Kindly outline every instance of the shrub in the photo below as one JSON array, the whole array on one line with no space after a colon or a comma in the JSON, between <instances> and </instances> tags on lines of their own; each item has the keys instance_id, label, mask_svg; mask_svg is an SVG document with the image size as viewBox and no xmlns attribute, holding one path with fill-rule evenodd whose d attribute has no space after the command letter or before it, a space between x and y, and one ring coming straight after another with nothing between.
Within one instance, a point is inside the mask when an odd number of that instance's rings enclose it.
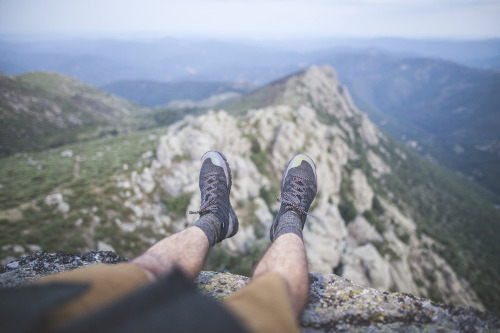
<instances>
[{"instance_id":1,"label":"shrub","mask_svg":"<svg viewBox=\"0 0 500 333\"><path fill-rule=\"evenodd\" d=\"M357 210L352 202L348 200L344 200L339 206L339 211L346 224L350 223L357 215L358 214Z\"/></svg>"},{"instance_id":2,"label":"shrub","mask_svg":"<svg viewBox=\"0 0 500 333\"><path fill-rule=\"evenodd\" d=\"M167 211L170 217L177 219L185 215L192 195L190 192L185 192L175 197L171 196L167 196L163 199L163 203L165 204Z\"/></svg>"}]
</instances>

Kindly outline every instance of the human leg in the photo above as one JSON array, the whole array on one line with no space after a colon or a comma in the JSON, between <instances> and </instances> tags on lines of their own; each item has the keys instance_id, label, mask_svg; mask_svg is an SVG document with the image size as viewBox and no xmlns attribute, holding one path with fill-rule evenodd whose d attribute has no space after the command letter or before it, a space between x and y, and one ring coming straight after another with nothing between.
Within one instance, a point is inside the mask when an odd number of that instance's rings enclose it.
<instances>
[{"instance_id":1,"label":"human leg","mask_svg":"<svg viewBox=\"0 0 500 333\"><path fill-rule=\"evenodd\" d=\"M164 239L154 245L143 254L131 262L144 269L149 278L153 280L157 277L165 274L176 266L183 270L192 280L199 274L209 249L216 243L233 236L238 231L238 220L229 198L232 182L231 170L225 157L222 153L215 151L209 151L202 156L202 165L200 171L199 184L201 192L201 206L199 211L188 213L193 214L200 214L200 218L194 226Z\"/></svg>"},{"instance_id":2,"label":"human leg","mask_svg":"<svg viewBox=\"0 0 500 333\"><path fill-rule=\"evenodd\" d=\"M314 163L310 157L300 153L291 159L284 172L281 183L281 196L277 199L282 203L278 214L270 229L270 238L273 243L256 267L253 277L256 278L271 271L279 274L285 279L294 312L298 316L302 311L306 301L309 287L306 253L302 237L302 232L310 206L317 192L317 177Z\"/></svg>"},{"instance_id":3,"label":"human leg","mask_svg":"<svg viewBox=\"0 0 500 333\"><path fill-rule=\"evenodd\" d=\"M253 277L255 278L270 272L275 272L281 275L286 281L294 312L297 316L301 313L306 301L309 288L306 252L302 238L302 232L308 211L317 191L317 180L314 162L307 155L299 154L290 161L284 172L281 184L281 196L277 199L282 202L279 212L270 230L270 236L272 244L256 267Z\"/></svg>"},{"instance_id":4,"label":"human leg","mask_svg":"<svg viewBox=\"0 0 500 333\"><path fill-rule=\"evenodd\" d=\"M168 274L174 267L179 267L189 278L194 279L198 275L204 262L209 250L209 243L205 234L200 228L194 227L189 228L165 238L155 244L144 253L138 257L134 259L131 263L142 268L148 277L152 281L161 276Z\"/></svg>"},{"instance_id":5,"label":"human leg","mask_svg":"<svg viewBox=\"0 0 500 333\"><path fill-rule=\"evenodd\" d=\"M313 162L307 155L297 155L290 162L284 172L281 189L281 197L277 198L282 202L280 210L270 230L271 246L257 265L250 284L225 300L225 304L236 315L254 332L299 332L296 320L304 308L307 298L309 286L306 254L302 236L302 232L309 207L316 194L317 185L315 167Z\"/></svg>"},{"instance_id":6,"label":"human leg","mask_svg":"<svg viewBox=\"0 0 500 333\"><path fill-rule=\"evenodd\" d=\"M303 309L306 302L309 288L307 262L305 250L303 241L296 235L292 233L288 233L281 236L275 240L258 264L255 269L252 279L255 279L259 277L272 272L277 273L285 280L293 310L296 316L299 316Z\"/></svg>"}]
</instances>

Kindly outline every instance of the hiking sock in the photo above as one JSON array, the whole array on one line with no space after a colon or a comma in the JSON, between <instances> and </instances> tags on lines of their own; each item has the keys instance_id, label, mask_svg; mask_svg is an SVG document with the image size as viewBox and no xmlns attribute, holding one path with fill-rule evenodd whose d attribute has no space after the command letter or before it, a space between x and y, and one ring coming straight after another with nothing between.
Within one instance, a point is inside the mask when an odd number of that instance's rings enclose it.
<instances>
[{"instance_id":1,"label":"hiking sock","mask_svg":"<svg viewBox=\"0 0 500 333\"><path fill-rule=\"evenodd\" d=\"M209 241L210 247L213 247L219 237L222 228L222 224L215 214L211 213L207 213L202 216L196 221L194 225L200 228L206 235Z\"/></svg>"},{"instance_id":2,"label":"hiking sock","mask_svg":"<svg viewBox=\"0 0 500 333\"><path fill-rule=\"evenodd\" d=\"M301 219L297 213L293 210L289 210L282 215L279 220L276 227L273 239L273 243L280 235L287 233L293 233L297 235L303 240L302 230L303 226Z\"/></svg>"}]
</instances>

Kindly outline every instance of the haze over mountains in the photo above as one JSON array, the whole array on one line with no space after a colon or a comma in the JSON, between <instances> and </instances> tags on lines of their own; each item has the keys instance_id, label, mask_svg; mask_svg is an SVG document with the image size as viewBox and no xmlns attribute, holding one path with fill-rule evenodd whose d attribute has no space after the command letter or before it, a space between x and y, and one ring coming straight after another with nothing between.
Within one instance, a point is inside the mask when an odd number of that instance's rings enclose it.
<instances>
[{"instance_id":1,"label":"haze over mountains","mask_svg":"<svg viewBox=\"0 0 500 333\"><path fill-rule=\"evenodd\" d=\"M19 74L36 70L54 71L70 75L95 86L99 86L122 80L189 81L233 81L241 79L262 85L306 67L325 60L325 56L347 53L356 53L374 50L393 54L399 57L425 57L445 59L468 66L493 69L500 69L500 40L468 41L384 39L359 39L355 40L337 39L281 40L257 41L245 40L233 41L165 38L145 40L111 40L107 39L85 40L26 41L24 42L4 40L0 42L0 71L6 74Z\"/></svg>"}]
</instances>

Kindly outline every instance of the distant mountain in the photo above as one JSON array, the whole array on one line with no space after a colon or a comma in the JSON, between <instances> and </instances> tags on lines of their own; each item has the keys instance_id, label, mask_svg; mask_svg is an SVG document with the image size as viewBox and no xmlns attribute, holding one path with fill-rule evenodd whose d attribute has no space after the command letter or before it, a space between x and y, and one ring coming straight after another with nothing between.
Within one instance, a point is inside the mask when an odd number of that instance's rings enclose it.
<instances>
[{"instance_id":1,"label":"distant mountain","mask_svg":"<svg viewBox=\"0 0 500 333\"><path fill-rule=\"evenodd\" d=\"M356 103L374 119L380 126L394 137L412 146L441 164L459 171L500 195L500 107L500 72L470 68L445 61L433 59L411 58L404 59L392 57L386 54L373 52L369 53L334 56L325 61L336 66L339 76L351 92Z\"/></svg>"},{"instance_id":2,"label":"distant mountain","mask_svg":"<svg viewBox=\"0 0 500 333\"><path fill-rule=\"evenodd\" d=\"M235 96L247 93L256 87L255 85L242 81L230 83L226 82L198 82L194 81L176 82L161 82L153 81L136 80L132 81L120 81L101 86L100 89L117 95L145 106L163 106L177 100L185 100L198 101L209 98L213 96L229 93L234 93Z\"/></svg>"},{"instance_id":3,"label":"distant mountain","mask_svg":"<svg viewBox=\"0 0 500 333\"><path fill-rule=\"evenodd\" d=\"M128 41L110 40L77 40L26 42L14 42L0 41L0 72L7 74L19 74L31 71L54 71L67 74L92 85L101 86L119 81L141 80L168 81L205 81L228 82L243 80L259 84L265 83L304 67L301 55L294 52L285 52L253 45L243 42L229 42L213 40L202 40L196 39L186 40L170 38L153 40L132 40Z\"/></svg>"},{"instance_id":4,"label":"distant mountain","mask_svg":"<svg viewBox=\"0 0 500 333\"><path fill-rule=\"evenodd\" d=\"M23 151L39 150L102 136L121 133L140 127L140 122L134 117L147 113L147 109L94 88L65 75L53 73L36 72L17 76L7 76L0 74L0 116L2 120L0 128L0 157Z\"/></svg>"},{"instance_id":5,"label":"distant mountain","mask_svg":"<svg viewBox=\"0 0 500 333\"><path fill-rule=\"evenodd\" d=\"M354 105L347 90L329 67L312 67L259 89L229 106L226 111L213 111L196 116L191 115L164 128L93 140L36 153L19 154L0 159L0 257L4 259L41 248L46 251L64 250L70 252L92 249L114 249L121 256L134 256L159 239L192 224L197 217L186 213L199 207L200 198L198 189L199 157L210 148L225 152L233 171L233 186L231 197L241 224L237 235L213 249L206 263L206 269L229 269L235 273L248 274L269 243L268 231L279 205L276 201L282 170L291 157L298 152L307 152L316 162L319 182L318 193L305 226L304 238L311 272L339 274L359 284L387 291L406 292L452 303L500 313L499 253L500 213L483 195L477 184L437 166L384 134Z\"/></svg>"},{"instance_id":6,"label":"distant mountain","mask_svg":"<svg viewBox=\"0 0 500 333\"><path fill-rule=\"evenodd\" d=\"M430 58L450 61L464 66L500 70L500 64L498 61L500 54L500 39L496 38L480 40L457 40L435 39L415 39L393 38L374 38L372 39L343 39L331 42L336 46L334 52L338 54L366 53L368 51L374 51L393 55L402 58Z\"/></svg>"},{"instance_id":7,"label":"distant mountain","mask_svg":"<svg viewBox=\"0 0 500 333\"><path fill-rule=\"evenodd\" d=\"M115 82L135 80L174 81L206 81L229 82L243 80L260 85L265 84L315 64L320 65L325 63L317 60L328 54L362 53L371 50L388 53L401 57L426 57L444 59L470 66L500 69L498 61L500 54L500 39L472 41L418 40L387 38L363 39L333 39L259 40L225 40L164 38L145 40L80 39L69 40L15 41L0 40L0 72L7 74L20 74L33 71L53 71L63 73L95 86L101 86Z\"/></svg>"}]
</instances>

